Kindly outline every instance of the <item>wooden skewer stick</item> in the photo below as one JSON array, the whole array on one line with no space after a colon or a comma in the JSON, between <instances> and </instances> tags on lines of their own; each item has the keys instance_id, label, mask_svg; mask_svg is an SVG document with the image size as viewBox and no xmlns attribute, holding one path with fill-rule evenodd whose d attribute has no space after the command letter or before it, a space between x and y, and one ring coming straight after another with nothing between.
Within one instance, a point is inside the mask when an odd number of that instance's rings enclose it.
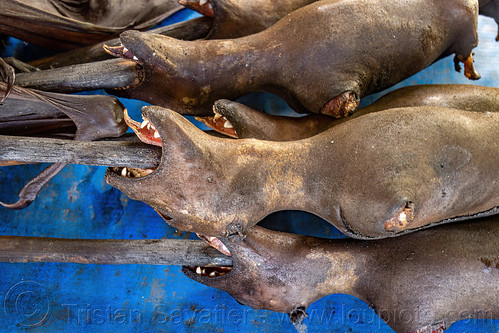
<instances>
[{"instance_id":1,"label":"wooden skewer stick","mask_svg":"<svg viewBox=\"0 0 499 333\"><path fill-rule=\"evenodd\" d=\"M32 237L0 236L0 262L18 263L41 262L58 262L88 264L137 264L160 265L209 266L232 266L232 259L211 247L203 241L195 240L162 239L156 240L93 240Z\"/></svg>"},{"instance_id":2,"label":"wooden skewer stick","mask_svg":"<svg viewBox=\"0 0 499 333\"><path fill-rule=\"evenodd\" d=\"M119 58L64 67L26 73L20 73L16 74L15 84L22 87L55 92L62 92L66 93L99 89L116 88L137 85L140 81L138 74L137 64L133 61Z\"/></svg>"},{"instance_id":3,"label":"wooden skewer stick","mask_svg":"<svg viewBox=\"0 0 499 333\"><path fill-rule=\"evenodd\" d=\"M0 161L38 162L45 163L54 163L59 162L98 166L148 168L153 168L158 166L161 158L161 148L139 142L113 141L100 141L88 142L56 139L6 136L0 136Z\"/></svg>"}]
</instances>

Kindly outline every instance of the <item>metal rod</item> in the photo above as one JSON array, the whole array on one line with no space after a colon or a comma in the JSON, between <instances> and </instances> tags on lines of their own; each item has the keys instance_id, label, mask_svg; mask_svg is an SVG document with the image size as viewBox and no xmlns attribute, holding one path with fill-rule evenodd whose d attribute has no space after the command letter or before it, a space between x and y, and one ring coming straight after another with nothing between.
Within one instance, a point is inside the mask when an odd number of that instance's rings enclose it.
<instances>
[{"instance_id":1,"label":"metal rod","mask_svg":"<svg viewBox=\"0 0 499 333\"><path fill-rule=\"evenodd\" d=\"M88 165L118 167L151 168L157 167L161 159L161 148L139 142L113 141L100 141L88 142L56 139L7 136L0 136L0 161L38 162L45 163L54 163L59 162Z\"/></svg>"},{"instance_id":2,"label":"metal rod","mask_svg":"<svg viewBox=\"0 0 499 333\"><path fill-rule=\"evenodd\" d=\"M0 262L20 263L39 262L58 262L88 264L137 264L160 265L209 266L232 266L232 259L211 247L203 241L193 240L162 239L158 240L91 240L6 236L0 236Z\"/></svg>"},{"instance_id":3,"label":"metal rod","mask_svg":"<svg viewBox=\"0 0 499 333\"><path fill-rule=\"evenodd\" d=\"M121 59L117 58L103 61L94 62L32 72L16 74L15 84L22 87L55 92L62 92L67 93L99 89L116 88L136 85L140 82L137 69L137 63L129 60Z\"/></svg>"}]
</instances>

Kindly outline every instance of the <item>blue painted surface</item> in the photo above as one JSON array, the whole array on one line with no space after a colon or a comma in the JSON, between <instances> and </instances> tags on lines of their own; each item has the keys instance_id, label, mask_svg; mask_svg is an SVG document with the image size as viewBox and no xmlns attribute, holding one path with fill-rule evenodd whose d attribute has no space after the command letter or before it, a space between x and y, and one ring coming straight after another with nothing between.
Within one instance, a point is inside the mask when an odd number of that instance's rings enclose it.
<instances>
[{"instance_id":1,"label":"blue painted surface","mask_svg":"<svg viewBox=\"0 0 499 333\"><path fill-rule=\"evenodd\" d=\"M0 268L0 332L52 331L137 332L163 331L190 332L198 331L221 332L279 332L283 331L318 332L394 332L363 302L348 295L331 295L312 304L307 311L309 316L302 325L294 327L285 315L261 310L256 311L241 305L224 292L201 285L186 278L177 266L101 265L63 264L57 263L18 264L1 263ZM36 201L24 211L0 210L0 235L9 235L72 238L116 239L197 238L189 233L179 232L170 227L151 209L143 203L130 200L120 192L104 183L105 168L72 165L67 167L44 188ZM499 87L499 61L496 56L499 44L494 42L496 26L491 19L480 17L480 45L476 50L475 65L483 77L479 84ZM303 212L284 212L272 215L271 219L284 221L284 231L299 231L306 234L334 238L343 236L327 223ZM46 165L27 165L0 168L0 202L15 202L17 192L29 178L37 174ZM454 71L452 59L447 57L397 86L431 83L472 83ZM448 332L499 332L499 320L465 320L452 325ZM280 112L286 108L281 101L268 95L259 96L253 95L245 99L271 112ZM139 119L142 102L123 100L135 119ZM185 11L174 19L179 20L192 16L191 12ZM18 45L18 55L26 48ZM367 97L364 102L372 100L376 97ZM12 47L5 52L14 52Z\"/></svg>"}]
</instances>

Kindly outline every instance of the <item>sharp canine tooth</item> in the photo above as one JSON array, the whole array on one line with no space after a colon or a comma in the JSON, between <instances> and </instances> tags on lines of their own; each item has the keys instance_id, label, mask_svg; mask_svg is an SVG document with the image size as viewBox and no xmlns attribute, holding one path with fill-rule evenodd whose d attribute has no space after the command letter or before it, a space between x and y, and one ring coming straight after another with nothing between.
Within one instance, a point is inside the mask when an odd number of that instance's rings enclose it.
<instances>
[{"instance_id":1,"label":"sharp canine tooth","mask_svg":"<svg viewBox=\"0 0 499 333\"><path fill-rule=\"evenodd\" d=\"M128 176L127 175L127 168L126 167L122 169L121 175L124 177Z\"/></svg>"},{"instance_id":2,"label":"sharp canine tooth","mask_svg":"<svg viewBox=\"0 0 499 333\"><path fill-rule=\"evenodd\" d=\"M206 4L208 1L209 0L200 0L199 3L201 6Z\"/></svg>"},{"instance_id":3,"label":"sharp canine tooth","mask_svg":"<svg viewBox=\"0 0 499 333\"><path fill-rule=\"evenodd\" d=\"M141 130L142 129L148 125L149 123L149 121L148 120L144 120L140 126Z\"/></svg>"},{"instance_id":4,"label":"sharp canine tooth","mask_svg":"<svg viewBox=\"0 0 499 333\"><path fill-rule=\"evenodd\" d=\"M129 52L128 51L128 49L127 48L123 46L123 53Z\"/></svg>"},{"instance_id":5,"label":"sharp canine tooth","mask_svg":"<svg viewBox=\"0 0 499 333\"><path fill-rule=\"evenodd\" d=\"M155 131L153 136L155 137L153 138L160 138L159 132L157 131Z\"/></svg>"},{"instance_id":6,"label":"sharp canine tooth","mask_svg":"<svg viewBox=\"0 0 499 333\"><path fill-rule=\"evenodd\" d=\"M204 269L202 269L202 275L206 275L206 270Z\"/></svg>"},{"instance_id":7,"label":"sharp canine tooth","mask_svg":"<svg viewBox=\"0 0 499 333\"><path fill-rule=\"evenodd\" d=\"M209 275L210 277L214 277L218 274L217 273L216 271L212 271Z\"/></svg>"},{"instance_id":8,"label":"sharp canine tooth","mask_svg":"<svg viewBox=\"0 0 499 333\"><path fill-rule=\"evenodd\" d=\"M133 60L138 61L138 59L134 54L133 59Z\"/></svg>"},{"instance_id":9,"label":"sharp canine tooth","mask_svg":"<svg viewBox=\"0 0 499 333\"><path fill-rule=\"evenodd\" d=\"M222 118L222 115L216 111L216 109L214 105L213 107L214 116L213 121L216 122L221 116Z\"/></svg>"},{"instance_id":10,"label":"sharp canine tooth","mask_svg":"<svg viewBox=\"0 0 499 333\"><path fill-rule=\"evenodd\" d=\"M147 125L147 129L150 130L151 130L151 125L149 122Z\"/></svg>"},{"instance_id":11,"label":"sharp canine tooth","mask_svg":"<svg viewBox=\"0 0 499 333\"><path fill-rule=\"evenodd\" d=\"M233 128L233 125L231 124L229 120L226 120L224 124L224 128L229 128L227 129Z\"/></svg>"},{"instance_id":12,"label":"sharp canine tooth","mask_svg":"<svg viewBox=\"0 0 499 333\"><path fill-rule=\"evenodd\" d=\"M198 266L196 269L196 273L199 275L201 275L202 274L201 267Z\"/></svg>"}]
</instances>

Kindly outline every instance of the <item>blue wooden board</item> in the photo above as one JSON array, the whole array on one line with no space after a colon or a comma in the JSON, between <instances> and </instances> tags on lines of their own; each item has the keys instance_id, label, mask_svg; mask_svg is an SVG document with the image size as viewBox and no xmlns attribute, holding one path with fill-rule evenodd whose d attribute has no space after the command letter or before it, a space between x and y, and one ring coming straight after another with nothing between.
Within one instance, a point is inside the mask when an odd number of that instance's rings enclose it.
<instances>
[{"instance_id":1,"label":"blue wooden board","mask_svg":"<svg viewBox=\"0 0 499 333\"><path fill-rule=\"evenodd\" d=\"M239 304L225 292L204 286L186 278L177 266L129 265L94 265L49 263L1 264L0 269L0 332L52 331L95 332L196 332L200 331L217 332L394 332L363 302L349 295L332 295L319 300L307 309L309 316L301 325L293 326L286 315L262 310L255 310ZM170 228L148 205L130 199L104 182L105 168L72 165L67 167L44 188L36 201L24 211L13 211L0 208L0 235L103 239L152 239L161 238L196 239L195 235ZM499 43L494 42L497 26L491 19L480 17L479 22L480 45L475 50L475 65L482 77L478 84L499 87L499 61L496 56L499 50ZM272 215L269 219L282 221L284 231L299 231L306 234L332 238L343 237L336 229L314 216L301 212L285 212ZM47 165L24 165L0 168L0 202L15 202L18 189ZM437 83L473 83L454 71L452 57L447 57L389 90L406 85ZM499 332L499 320L464 320L452 325L448 332ZM280 100L267 94L259 95L253 94L243 100L273 113L285 113L289 110ZM30 56L25 45L11 41L3 56L14 54L24 59ZM140 120L140 107L146 103L122 99L133 117ZM172 21L185 19L196 15L186 10L175 16ZM363 99L364 105L379 96L383 93ZM465 311L468 309L451 309L455 311Z\"/></svg>"}]
</instances>

